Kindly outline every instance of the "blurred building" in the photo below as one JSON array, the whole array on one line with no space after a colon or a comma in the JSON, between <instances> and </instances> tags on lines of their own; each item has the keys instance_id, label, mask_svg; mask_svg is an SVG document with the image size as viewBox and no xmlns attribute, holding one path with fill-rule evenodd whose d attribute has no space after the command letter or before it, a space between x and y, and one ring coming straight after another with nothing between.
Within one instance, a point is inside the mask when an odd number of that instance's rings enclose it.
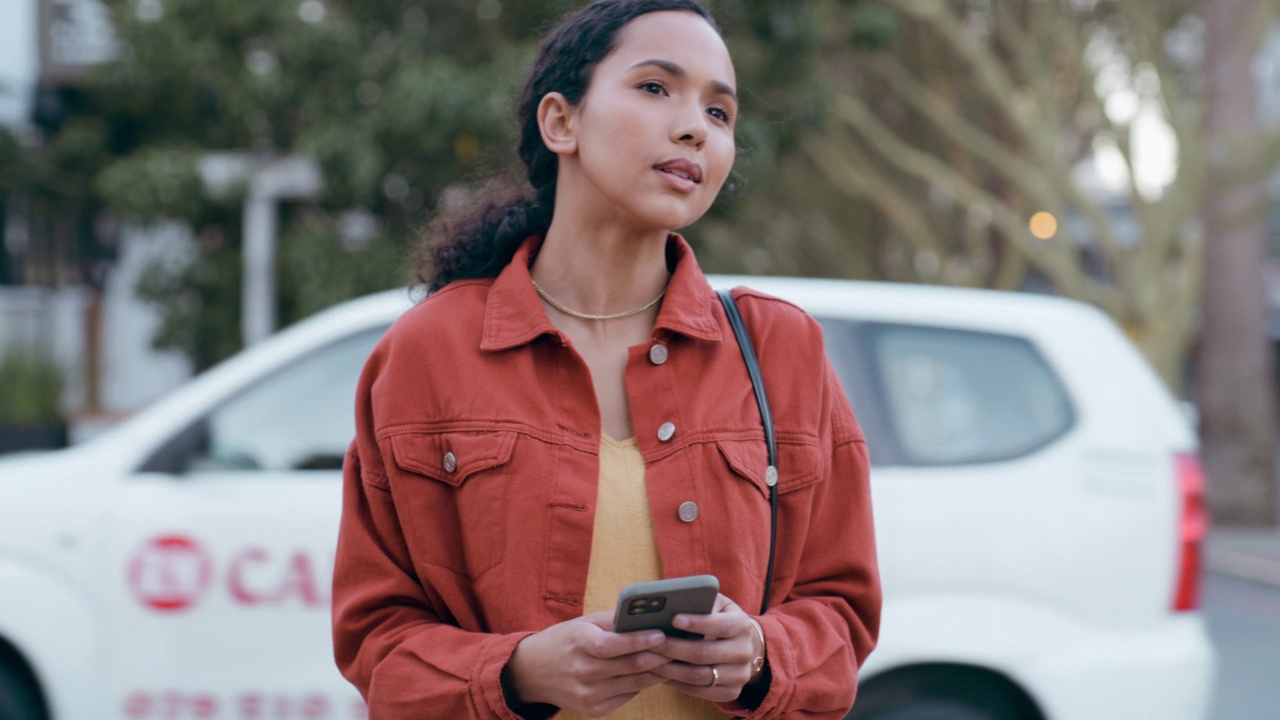
<instances>
[{"instance_id":1,"label":"blurred building","mask_svg":"<svg viewBox=\"0 0 1280 720\"><path fill-rule=\"evenodd\" d=\"M161 353L150 349L158 314L134 298L134 289L145 268L156 259L181 254L191 245L190 233L180 226L118 227L107 218L66 218L54 213L42 215L33 196L19 192L0 197L0 350L19 345L38 350L55 359L67 378L63 409L74 418L87 410L104 419L129 412L164 394L191 375L190 363L176 353ZM81 83L92 66L110 59L117 51L107 9L97 0L5 0L0 3L0 123L29 150L37 149L46 135L56 129L75 105Z\"/></svg>"},{"instance_id":2,"label":"blurred building","mask_svg":"<svg viewBox=\"0 0 1280 720\"><path fill-rule=\"evenodd\" d=\"M35 3L21 0L11 0L0 4L0 122L11 126L20 124L30 117L30 105L34 95L34 85L38 70L38 60L33 29L36 24Z\"/></svg>"}]
</instances>

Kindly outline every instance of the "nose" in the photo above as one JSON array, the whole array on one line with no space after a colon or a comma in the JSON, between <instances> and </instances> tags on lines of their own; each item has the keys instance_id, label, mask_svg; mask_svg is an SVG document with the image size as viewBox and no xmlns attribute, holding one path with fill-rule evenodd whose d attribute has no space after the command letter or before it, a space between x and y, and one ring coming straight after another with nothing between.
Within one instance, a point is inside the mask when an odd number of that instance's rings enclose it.
<instances>
[{"instance_id":1,"label":"nose","mask_svg":"<svg viewBox=\"0 0 1280 720\"><path fill-rule=\"evenodd\" d=\"M691 103L684 106L672 130L672 140L677 143L690 144L697 148L701 148L708 136L708 117L699 103Z\"/></svg>"}]
</instances>

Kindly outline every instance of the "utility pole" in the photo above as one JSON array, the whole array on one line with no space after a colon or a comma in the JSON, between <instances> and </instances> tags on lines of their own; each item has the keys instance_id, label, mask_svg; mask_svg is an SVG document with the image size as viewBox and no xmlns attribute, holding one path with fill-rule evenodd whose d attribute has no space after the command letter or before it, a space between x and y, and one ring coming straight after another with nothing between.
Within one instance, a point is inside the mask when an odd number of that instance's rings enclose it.
<instances>
[{"instance_id":1,"label":"utility pole","mask_svg":"<svg viewBox=\"0 0 1280 720\"><path fill-rule=\"evenodd\" d=\"M321 171L313 158L296 155L260 160L251 155L233 153L207 155L200 163L201 177L212 193L220 193L237 183L247 181L249 191L244 203L242 219L243 231L243 272L241 325L244 344L250 346L267 338L276 329L277 282L276 264L278 225L277 206L281 201L313 198L321 192L323 185Z\"/></svg>"}]
</instances>

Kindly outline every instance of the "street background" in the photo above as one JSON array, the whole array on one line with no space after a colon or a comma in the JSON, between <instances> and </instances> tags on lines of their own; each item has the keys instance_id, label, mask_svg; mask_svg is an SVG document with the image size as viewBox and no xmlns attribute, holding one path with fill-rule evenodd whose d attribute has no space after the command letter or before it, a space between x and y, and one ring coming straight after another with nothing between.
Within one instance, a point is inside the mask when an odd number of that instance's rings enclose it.
<instances>
[{"instance_id":1,"label":"street background","mask_svg":"<svg viewBox=\"0 0 1280 720\"><path fill-rule=\"evenodd\" d=\"M1280 532L1223 528L1211 533L1206 554L1208 569L1204 590L1204 610L1211 636L1218 653L1218 669L1212 717L1216 720L1262 720L1275 717L1280 706L1280 686L1275 681L1275 669L1280 666Z\"/></svg>"},{"instance_id":2,"label":"street background","mask_svg":"<svg viewBox=\"0 0 1280 720\"><path fill-rule=\"evenodd\" d=\"M1117 320L1175 394L1196 407L1214 525L1206 552L1205 612L1220 656L1216 719L1280 718L1280 537L1277 533L1276 350L1280 327L1280 3L1266 0L1171 0L1163 3L946 0L721 0L713 4L734 56L743 103L734 187L688 235L707 271L857 278L1060 294L1093 303ZM0 451L59 446L93 435L270 332L348 298L409 283L416 239L437 208L464 201L488 175L512 172L511 103L542 27L576 2L149 0L8 0L0 5Z\"/></svg>"}]
</instances>

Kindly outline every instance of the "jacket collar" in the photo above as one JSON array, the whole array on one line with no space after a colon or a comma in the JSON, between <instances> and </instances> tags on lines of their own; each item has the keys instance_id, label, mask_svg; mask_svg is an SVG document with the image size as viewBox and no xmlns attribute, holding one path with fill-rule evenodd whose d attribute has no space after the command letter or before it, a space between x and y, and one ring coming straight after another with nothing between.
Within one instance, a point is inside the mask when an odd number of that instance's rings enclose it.
<instances>
[{"instance_id":1,"label":"jacket collar","mask_svg":"<svg viewBox=\"0 0 1280 720\"><path fill-rule=\"evenodd\" d=\"M548 318L533 287L529 267L541 244L542 236L530 236L520 246L509 263L494 281L487 296L481 349L487 351L502 351L524 345L545 334L560 335ZM655 336L660 329L709 342L721 342L722 334L712 309L715 296L697 263L690 246L679 234L671 233L668 238L667 256L672 275L655 326Z\"/></svg>"}]
</instances>

